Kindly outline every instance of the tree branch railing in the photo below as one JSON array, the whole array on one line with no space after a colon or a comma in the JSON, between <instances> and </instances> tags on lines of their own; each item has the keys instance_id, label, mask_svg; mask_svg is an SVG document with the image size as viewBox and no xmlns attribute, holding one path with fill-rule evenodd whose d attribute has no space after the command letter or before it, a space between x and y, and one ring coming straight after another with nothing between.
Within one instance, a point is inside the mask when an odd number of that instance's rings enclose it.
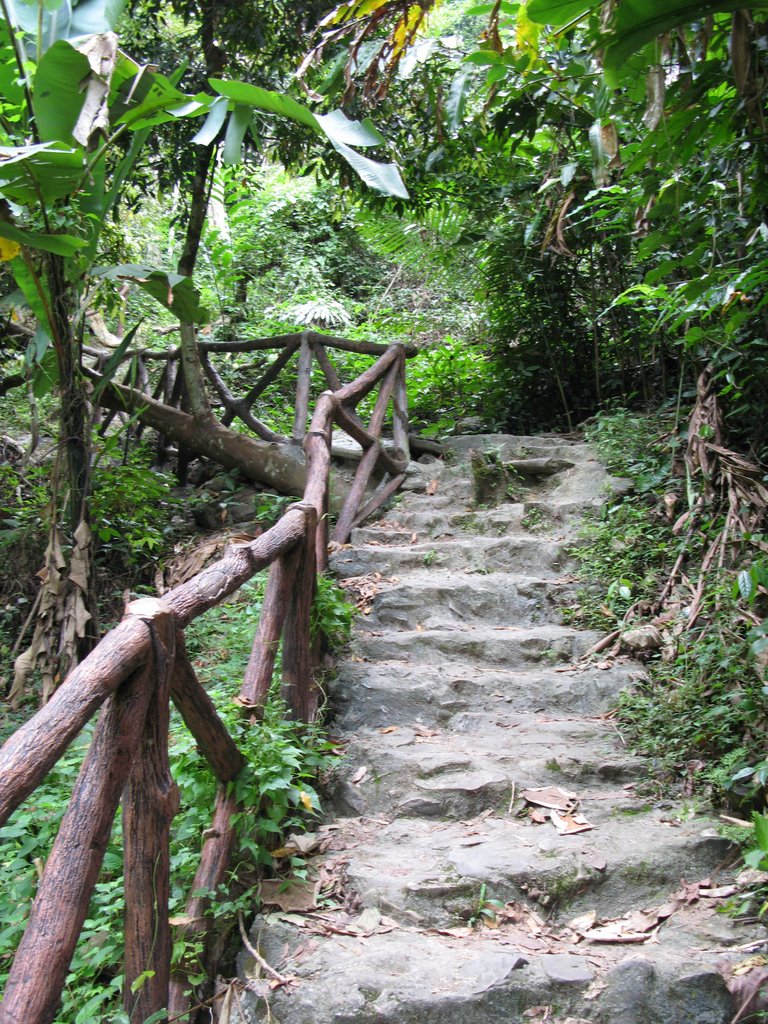
<instances>
[{"instance_id":1,"label":"tree branch railing","mask_svg":"<svg viewBox=\"0 0 768 1024\"><path fill-rule=\"evenodd\" d=\"M179 794L168 769L168 729L172 699L219 784L211 828L207 830L182 929L188 934L205 933L210 922L208 900L198 893L214 891L224 879L234 844L232 817L239 808L227 788L246 763L198 678L184 648L184 629L193 619L225 600L257 572L270 566L263 609L238 701L248 715L258 717L266 701L281 637L283 646L283 693L291 716L307 723L317 715L320 693L313 677L313 644L309 622L318 573L327 567L329 476L334 425L346 431L361 444L364 451L332 538L345 542L351 529L385 501L402 482L409 459L404 346L376 347L377 361L353 382L342 386L324 350L331 339L307 334L282 340L282 366L298 351L300 368L293 441L303 441L307 465L304 499L292 505L272 528L249 543L235 543L221 559L159 598L142 598L129 604L121 621L66 678L49 701L0 748L0 826L28 798L100 707L98 722L48 860L0 1004L0 1024L48 1024L55 1019L68 970L99 873L118 805L122 798L125 890L125 954L124 1007L131 1021L141 1022L165 1008L171 1018L187 1014L193 1002L182 973L171 970L171 927L168 920L170 826L179 805ZM311 359L316 358L332 388L320 394L307 432ZM379 391L368 425L359 418L355 409L378 385ZM274 364L242 401L242 411L275 377ZM392 405L393 444L385 450L381 436L387 409ZM385 470L384 479L366 501L365 497L375 467ZM225 405L236 404L224 386L219 392ZM168 392L171 373L154 390ZM149 389L147 374L135 377ZM359 352L365 343L347 343Z\"/></svg>"}]
</instances>

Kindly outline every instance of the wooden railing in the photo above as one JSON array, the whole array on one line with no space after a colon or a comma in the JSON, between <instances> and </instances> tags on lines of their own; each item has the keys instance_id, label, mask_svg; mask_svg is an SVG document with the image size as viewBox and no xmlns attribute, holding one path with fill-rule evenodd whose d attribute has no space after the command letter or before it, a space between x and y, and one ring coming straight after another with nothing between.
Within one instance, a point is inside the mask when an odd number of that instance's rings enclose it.
<instances>
[{"instance_id":1,"label":"wooden railing","mask_svg":"<svg viewBox=\"0 0 768 1024\"><path fill-rule=\"evenodd\" d=\"M281 636L283 655L283 692L292 716L310 722L317 712L319 692L313 679L310 616L318 569L325 568L328 544L328 487L333 427L337 425L362 444L363 454L333 535L343 542L351 529L398 488L408 463L405 348L394 344L354 382L341 386L322 346L305 334L290 351L299 351L300 370L293 440L303 439L307 467L304 499L291 506L273 527L252 542L235 544L223 558L160 598L141 598L128 605L123 619L61 685L50 701L0 748L0 825L32 793L99 707L101 715L43 874L0 1004L0 1024L47 1024L55 1018L65 980L99 872L118 805L122 797L125 895L125 959L124 1006L132 1021L140 1022L166 1007L170 1017L184 1016L192 1005L185 980L171 973L171 929L168 919L170 825L179 805L178 790L170 777L168 751L170 700L175 704L220 786L191 893L214 891L224 879L234 842L231 820L238 807L226 787L244 767L244 759L197 678L184 646L184 628L195 618L224 600L257 572L270 566L262 613L239 700L248 714L257 715L265 702ZM319 396L308 432L303 433L309 405L309 368L314 352L332 388ZM208 923L206 898L192 894L186 907L187 932L204 933ZM380 390L368 425L357 416L356 407L378 385ZM393 445L385 450L381 438L388 404L393 408ZM377 464L389 474L366 502L366 487Z\"/></svg>"}]
</instances>

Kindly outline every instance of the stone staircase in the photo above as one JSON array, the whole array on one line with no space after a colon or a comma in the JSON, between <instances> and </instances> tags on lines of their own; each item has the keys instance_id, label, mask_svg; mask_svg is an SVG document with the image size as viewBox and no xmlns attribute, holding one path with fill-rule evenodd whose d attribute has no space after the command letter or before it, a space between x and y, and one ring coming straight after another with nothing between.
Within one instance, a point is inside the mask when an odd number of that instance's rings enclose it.
<instances>
[{"instance_id":1,"label":"stone staircase","mask_svg":"<svg viewBox=\"0 0 768 1024\"><path fill-rule=\"evenodd\" d=\"M610 715L619 691L642 676L642 667L627 660L582 659L599 636L564 625L561 608L574 598L569 553L585 510L604 501L614 482L585 444L556 437L472 436L452 440L453 460L414 467L408 494L377 523L355 532L351 543L334 554L333 569L368 604L357 625L353 648L329 688L333 733L346 748L345 762L329 789L328 821L317 832L318 850L311 858L311 905L295 909L289 899L259 918L251 936L268 962L292 981L267 993L262 982L251 980L247 1019L285 1024L527 1024L727 1024L736 1012L723 977L754 935L719 913L734 859L712 820L691 807L664 800L644 762L627 751ZM510 501L493 508L473 507L468 452L471 447L500 451L503 459L557 459L558 473L529 480ZM245 956L242 973L253 978L253 961Z\"/></svg>"}]
</instances>

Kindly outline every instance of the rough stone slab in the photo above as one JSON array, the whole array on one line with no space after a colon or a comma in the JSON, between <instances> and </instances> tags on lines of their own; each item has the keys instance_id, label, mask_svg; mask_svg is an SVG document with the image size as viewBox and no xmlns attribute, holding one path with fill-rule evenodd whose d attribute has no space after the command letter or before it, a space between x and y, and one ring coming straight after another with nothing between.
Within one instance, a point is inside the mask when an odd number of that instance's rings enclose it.
<instances>
[{"instance_id":1,"label":"rough stone slab","mask_svg":"<svg viewBox=\"0 0 768 1024\"><path fill-rule=\"evenodd\" d=\"M392 631L367 631L358 635L353 645L353 654L368 661L391 660L406 660L409 664L430 663L480 662L486 667L497 666L509 670L544 662L553 665L575 662L596 642L598 635L562 626L545 623L537 626L439 628Z\"/></svg>"},{"instance_id":2,"label":"rough stone slab","mask_svg":"<svg viewBox=\"0 0 768 1024\"><path fill-rule=\"evenodd\" d=\"M349 730L414 724L445 725L456 716L489 708L499 714L548 712L556 717L564 711L594 716L610 706L622 689L644 677L636 664L619 663L609 671L585 665L563 671L536 665L516 671L460 663L447 666L413 665L400 661L370 663L348 661L341 667L339 673L329 684L329 692L334 708L336 725Z\"/></svg>"},{"instance_id":3,"label":"rough stone slab","mask_svg":"<svg viewBox=\"0 0 768 1024\"><path fill-rule=\"evenodd\" d=\"M371 935L362 940L350 936L341 941L311 935L269 917L254 934L268 960L290 969L295 981L272 994L268 1013L263 998L246 994L241 1005L247 1024L367 1024L516 1024L527 1019L523 1014L533 1007L549 1007L548 1022L564 1024L567 1018L599 1024L728 1024L733 1012L731 1000L715 965L704 960L684 963L659 948L643 954L597 950L538 954L502 944L503 935L478 934L465 939L405 930ZM598 962L605 961L606 988L589 980L599 973ZM242 956L242 969L248 973L248 957Z\"/></svg>"},{"instance_id":4,"label":"rough stone slab","mask_svg":"<svg viewBox=\"0 0 768 1024\"><path fill-rule=\"evenodd\" d=\"M692 818L672 802L660 800L646 763L626 750L607 716L621 688L642 676L642 667L624 659L577 661L597 637L562 625L561 609L574 592L567 565L582 515L627 485L610 477L588 447L569 438L476 436L452 439L454 464L409 467L409 495L333 556L341 576L382 574L371 612L358 620L353 650L330 686L335 732L348 751L323 802L339 815L307 870L343 883L343 899L314 913L261 922L253 934L270 962L296 980L270 994L270 1012L264 1010L265 985L250 1000L246 1018L292 1024L517 1024L546 1017L548 1024L728 1024L735 1011L719 970L740 956L738 948L756 937L748 928L723 920L709 900L682 901L642 946L589 943L567 925L575 915L594 911L602 920L667 904L684 879L695 882L720 870L729 849L706 816ZM474 508L466 452L479 446L500 451L504 460L559 460L573 465L546 478L527 477L512 500L492 509ZM544 811L535 824L521 792L555 786L575 793L590 829L561 836ZM475 928L503 904L510 911L491 927ZM531 931L519 923L539 915Z\"/></svg>"},{"instance_id":5,"label":"rough stone slab","mask_svg":"<svg viewBox=\"0 0 768 1024\"><path fill-rule=\"evenodd\" d=\"M422 570L397 577L397 584L386 578L380 583L365 621L369 628L413 629L417 624L427 628L481 624L492 626L518 625L557 621L560 615L559 606L574 598L575 584L571 577L518 576L506 573L473 574Z\"/></svg>"},{"instance_id":6,"label":"rough stone slab","mask_svg":"<svg viewBox=\"0 0 768 1024\"><path fill-rule=\"evenodd\" d=\"M355 548L345 547L334 553L330 560L332 570L342 578L380 572L384 575L402 574L408 570L428 568L450 569L470 573L490 573L505 569L521 573L545 571L561 573L570 566L568 551L570 542L564 537L561 541L539 538L529 534L515 537L491 538L478 537L458 539L449 543L444 541L424 542L406 546L371 545Z\"/></svg>"}]
</instances>

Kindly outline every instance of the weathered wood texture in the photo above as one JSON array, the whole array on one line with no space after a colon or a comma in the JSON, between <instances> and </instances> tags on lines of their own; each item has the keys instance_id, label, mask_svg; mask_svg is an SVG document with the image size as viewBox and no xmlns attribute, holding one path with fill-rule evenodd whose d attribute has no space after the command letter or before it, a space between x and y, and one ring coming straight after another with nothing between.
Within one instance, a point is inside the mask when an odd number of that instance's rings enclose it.
<instances>
[{"instance_id":1,"label":"weathered wood texture","mask_svg":"<svg viewBox=\"0 0 768 1024\"><path fill-rule=\"evenodd\" d=\"M176 644L176 656L170 685L172 698L188 729L194 737L201 752L206 759L215 777L222 783L232 781L246 764L245 759L232 739L226 727L219 717L213 702L198 680L186 652L183 632L177 629Z\"/></svg>"},{"instance_id":2,"label":"weathered wood texture","mask_svg":"<svg viewBox=\"0 0 768 1024\"><path fill-rule=\"evenodd\" d=\"M277 359L243 399L235 399L214 369L205 367L230 419L236 415L253 428L250 406L298 350L299 372L293 441L303 441L306 465L300 465L304 500L290 507L275 526L251 542L235 545L221 559L159 599L145 598L130 603L123 619L71 674L47 704L0 749L0 824L34 790L100 705L103 710L46 868L0 1004L0 1024L48 1024L56 1015L61 990L98 875L122 791L126 898L124 1004L131 1020L140 1022L162 1008L183 1016L193 1005L184 970L170 977L171 938L168 917L170 824L178 806L178 792L168 769L169 702L172 698L221 786L210 829L206 832L192 892L215 890L224 880L234 843L235 798L224 786L235 779L246 763L197 678L184 646L184 626L225 599L262 568L272 565L261 619L239 701L249 714L262 708L272 678L278 644L283 641L283 691L291 716L310 723L317 714L321 692L312 675L317 648L311 622L318 572L326 568L332 437L335 422L359 442L364 452L334 536L345 541L350 529L398 489L408 457L404 362L409 350L329 338L309 332L266 341L200 345L207 365L207 353L279 348ZM141 390L108 385L121 413L141 398L146 423L198 451L200 420L156 400L160 393L177 406L186 402L176 364L179 348L151 397L146 374L142 374ZM377 362L350 384L342 386L326 352L328 346L381 355ZM204 416L210 456L223 464L242 455L238 445L265 445L228 430ZM207 896L190 895L183 930L191 938L211 925ZM307 432L312 359L316 358L331 388L319 397ZM368 426L357 415L356 405L380 383L380 391ZM384 451L381 432L391 402L395 451ZM385 474L371 497L364 501L369 482L377 471ZM207 399L197 396L202 412Z\"/></svg>"},{"instance_id":3,"label":"weathered wood texture","mask_svg":"<svg viewBox=\"0 0 768 1024\"><path fill-rule=\"evenodd\" d=\"M0 1010L0 1024L48 1024L56 1015L61 992L108 842L116 809L142 735L151 695L155 666L150 660L144 668L130 676L105 705L52 850L30 914L30 918L10 972Z\"/></svg>"},{"instance_id":4,"label":"weathered wood texture","mask_svg":"<svg viewBox=\"0 0 768 1024\"><path fill-rule=\"evenodd\" d=\"M171 821L179 809L179 790L171 778L168 753L170 675L173 667L176 631L172 618L166 613L153 620L151 693L140 744L123 795L123 844L124 854L125 938L123 1003L132 1023L141 1024L154 1013L167 1005L171 955L171 939L168 911L170 883L169 845Z\"/></svg>"},{"instance_id":5,"label":"weathered wood texture","mask_svg":"<svg viewBox=\"0 0 768 1024\"><path fill-rule=\"evenodd\" d=\"M202 893L216 892L219 886L225 882L227 871L234 847L235 832L232 826L232 816L239 809L235 797L222 788L218 791L211 827L206 831L199 863L191 889L192 895L187 903L183 923L178 930L178 934L190 940L206 935L211 926L210 907L210 898ZM170 1019L180 1019L188 1012L194 1001L188 974L199 972L200 964L196 962L192 964L182 964L172 973L169 996L168 1009Z\"/></svg>"}]
</instances>

